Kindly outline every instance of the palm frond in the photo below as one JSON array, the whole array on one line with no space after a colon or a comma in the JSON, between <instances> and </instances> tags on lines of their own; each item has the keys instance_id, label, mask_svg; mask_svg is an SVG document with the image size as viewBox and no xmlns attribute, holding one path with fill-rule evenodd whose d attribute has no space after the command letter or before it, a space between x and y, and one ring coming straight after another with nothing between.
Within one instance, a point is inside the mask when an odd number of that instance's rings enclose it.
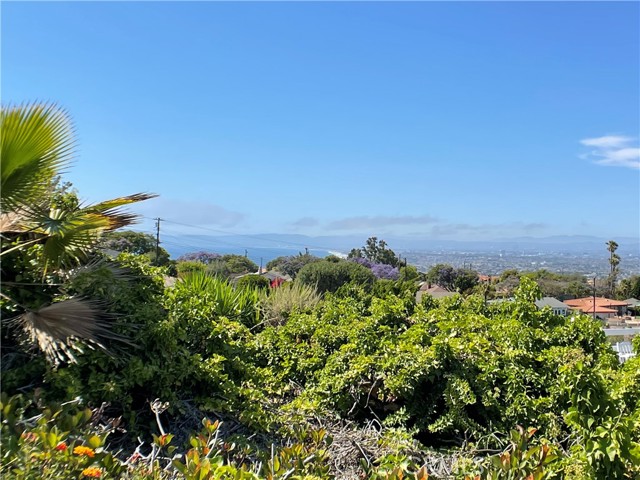
<instances>
[{"instance_id":1,"label":"palm frond","mask_svg":"<svg viewBox=\"0 0 640 480\"><path fill-rule=\"evenodd\" d=\"M114 230L128 226L138 221L139 215L124 211L121 207L135 203L151 199L157 197L157 194L147 193L137 193L132 195L116 198L85 207L81 210L89 215L92 214L100 216L109 222L108 231Z\"/></svg>"},{"instance_id":2,"label":"palm frond","mask_svg":"<svg viewBox=\"0 0 640 480\"><path fill-rule=\"evenodd\" d=\"M34 103L26 105L3 107L0 114L1 145L0 150L1 167L0 172L0 205L3 212L14 210L28 205L43 194L50 187L53 177L68 165L73 155L74 139L72 123L66 112L55 105Z\"/></svg>"},{"instance_id":3,"label":"palm frond","mask_svg":"<svg viewBox=\"0 0 640 480\"><path fill-rule=\"evenodd\" d=\"M137 221L138 215L120 210L120 206L125 205L155 197L155 195L143 193L115 199L84 207L71 211L54 208L39 207L33 206L22 220L23 228L29 227L33 233L41 236L44 244L44 253L48 266L55 268L66 267L73 267L85 260L98 242L100 237L103 233L127 226Z\"/></svg>"},{"instance_id":4,"label":"palm frond","mask_svg":"<svg viewBox=\"0 0 640 480\"><path fill-rule=\"evenodd\" d=\"M46 356L48 360L57 365L63 362L76 362L75 352L82 352L82 343L90 346L95 346L107 351L104 340L116 340L121 342L128 343L126 338L111 331L109 323L102 312L101 306L89 300L78 298L73 298L49 305L34 311L29 311L13 319L11 323L21 327Z\"/></svg>"}]
</instances>

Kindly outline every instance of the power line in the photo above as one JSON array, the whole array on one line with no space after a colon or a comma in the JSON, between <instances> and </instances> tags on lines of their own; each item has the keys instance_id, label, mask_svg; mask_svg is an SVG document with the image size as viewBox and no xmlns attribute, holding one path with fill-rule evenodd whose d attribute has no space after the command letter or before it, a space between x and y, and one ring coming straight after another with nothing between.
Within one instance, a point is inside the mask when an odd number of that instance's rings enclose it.
<instances>
[{"instance_id":1,"label":"power line","mask_svg":"<svg viewBox=\"0 0 640 480\"><path fill-rule=\"evenodd\" d=\"M220 233L228 235L234 235L257 240L270 242L282 245L283 244L291 246L301 247L305 248L309 247L322 250L329 251L334 249L325 246L321 246L278 240L251 235L232 232L195 225L172 221L172 220L163 219L164 222L187 227L199 229L216 233ZM155 220L155 218L147 217L142 217L148 219ZM226 243L221 241L220 241L220 243Z\"/></svg>"}]
</instances>

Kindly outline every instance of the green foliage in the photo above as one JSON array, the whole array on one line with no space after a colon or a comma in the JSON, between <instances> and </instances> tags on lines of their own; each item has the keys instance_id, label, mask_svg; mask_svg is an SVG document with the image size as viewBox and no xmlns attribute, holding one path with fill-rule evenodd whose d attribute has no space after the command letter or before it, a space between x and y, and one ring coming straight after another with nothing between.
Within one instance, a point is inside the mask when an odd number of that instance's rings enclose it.
<instances>
[{"instance_id":1,"label":"green foliage","mask_svg":"<svg viewBox=\"0 0 640 480\"><path fill-rule=\"evenodd\" d=\"M257 306L258 300L258 292L252 289L236 289L225 280L214 277L201 272L195 272L185 276L172 290L167 292L166 296L171 302L175 302L177 297L181 299L179 304L180 308L185 308L184 302L189 301L196 305L204 307L208 310L200 310L194 313L184 320L191 322L204 322L215 316L226 317L233 319L250 326L256 324L258 312ZM188 296L197 297L189 300Z\"/></svg>"},{"instance_id":2,"label":"green foliage","mask_svg":"<svg viewBox=\"0 0 640 480\"><path fill-rule=\"evenodd\" d=\"M235 255L229 254L222 257L222 261L225 265L228 272L232 274L238 274L253 273L257 272L259 267L252 261L246 257L241 255Z\"/></svg>"},{"instance_id":3,"label":"green foliage","mask_svg":"<svg viewBox=\"0 0 640 480\"><path fill-rule=\"evenodd\" d=\"M205 272L206 268L207 268L205 264L200 262L194 261L186 261L184 262L178 262L176 266L178 275L181 277L194 273L199 272Z\"/></svg>"},{"instance_id":4,"label":"green foliage","mask_svg":"<svg viewBox=\"0 0 640 480\"><path fill-rule=\"evenodd\" d=\"M255 289L264 290L269 288L270 284L269 280L265 277L260 275L254 274L249 274L251 275L246 275L238 279L236 283L237 288L247 289Z\"/></svg>"},{"instance_id":5,"label":"green foliage","mask_svg":"<svg viewBox=\"0 0 640 480\"><path fill-rule=\"evenodd\" d=\"M633 298L640 299L640 275L634 275L630 277L622 280L619 287L618 292L618 298L623 299Z\"/></svg>"},{"instance_id":6,"label":"green foliage","mask_svg":"<svg viewBox=\"0 0 640 480\"><path fill-rule=\"evenodd\" d=\"M311 263L302 268L299 272L296 281L309 286L315 287L320 293L330 292L334 292L347 283L352 283L366 287L370 287L375 282L375 277L368 268L356 263L344 261L334 262L326 260Z\"/></svg>"},{"instance_id":7,"label":"green foliage","mask_svg":"<svg viewBox=\"0 0 640 480\"><path fill-rule=\"evenodd\" d=\"M97 304L87 299L69 298L64 289L64 284L72 269L84 266L95 252L96 245L101 234L129 225L136 220L136 216L121 210L123 206L150 198L155 195L139 194L118 198L82 207L75 192L59 178L60 170L69 164L74 145L73 132L68 115L55 105L34 103L20 106L3 107L0 116L2 130L0 203L2 208L3 235L0 241L2 252L2 287L3 309L19 315L11 322L23 345L37 345L51 363L76 360L74 351L82 348L82 342L105 349L105 337L114 338ZM25 302L14 299L14 286L19 295ZM31 289L31 294L27 294L23 286ZM24 276L33 281L23 282Z\"/></svg>"},{"instance_id":8,"label":"green foliage","mask_svg":"<svg viewBox=\"0 0 640 480\"><path fill-rule=\"evenodd\" d=\"M127 230L123 231L108 232L100 239L99 247L120 252L124 252L147 256L152 264L159 266L170 265L170 255L164 248L160 247L157 250L158 254L156 256L156 239L153 235Z\"/></svg>"},{"instance_id":9,"label":"green foliage","mask_svg":"<svg viewBox=\"0 0 640 480\"><path fill-rule=\"evenodd\" d=\"M568 429L556 412L568 411L570 404L563 392L563 379L557 376L558 367L582 361L589 362L589 369L612 368L616 360L599 325L586 316L566 318L539 311L532 302L541 295L536 285L524 279L514 303L487 308L481 298L471 297L463 303L459 297L443 299L430 311L412 303L410 298L387 297L383 299L363 297L329 298L317 312L291 315L286 324L278 328L269 328L258 335L261 356L268 365L280 365L274 381L285 384L291 381L304 387L302 394L292 402L292 408L333 408L343 415L360 416L372 411L382 419L401 408L406 414L405 425L417 428L421 438L430 442L455 439L464 432L474 438L496 429L508 430L513 424L535 424L550 434L559 435Z\"/></svg>"},{"instance_id":10,"label":"green foliage","mask_svg":"<svg viewBox=\"0 0 640 480\"><path fill-rule=\"evenodd\" d=\"M1 155L2 167L0 171L1 185L1 203L3 214L33 203L34 199L43 198L50 192L54 179L60 170L67 166L72 158L74 142L72 125L68 114L54 105L32 104L26 106L2 108L0 115L0 126L2 131L1 144Z\"/></svg>"},{"instance_id":11,"label":"green foliage","mask_svg":"<svg viewBox=\"0 0 640 480\"><path fill-rule=\"evenodd\" d=\"M155 251L156 245L156 238L151 235L140 232L125 230L126 231L109 232L102 237L100 243L100 247L114 250L120 252L134 253L140 255Z\"/></svg>"},{"instance_id":12,"label":"green foliage","mask_svg":"<svg viewBox=\"0 0 640 480\"><path fill-rule=\"evenodd\" d=\"M143 441L133 454L122 457L107 441L108 436L114 432L114 426L101 429L90 420L100 412L79 406L77 401L39 407L21 397L9 398L3 393L0 403L2 426L2 461L0 471L3 477L25 480L72 478L88 478L150 480L180 479L189 480L240 479L255 480L282 478L332 478L329 474L327 449L332 441L324 429L292 428L282 445L271 445L270 449L254 449L247 445L238 445L221 435L221 422L203 419L201 431L189 434L185 445L175 445L173 433L166 433L158 420L161 435L147 435L153 439L147 443ZM29 408L39 413L30 419L24 417Z\"/></svg>"},{"instance_id":13,"label":"green foliage","mask_svg":"<svg viewBox=\"0 0 640 480\"><path fill-rule=\"evenodd\" d=\"M462 294L468 293L477 285L479 280L477 272L469 269L465 269L455 268L447 264L437 264L430 268L426 275L428 281L453 292L458 292Z\"/></svg>"},{"instance_id":14,"label":"green foliage","mask_svg":"<svg viewBox=\"0 0 640 480\"><path fill-rule=\"evenodd\" d=\"M352 249L347 258L364 258L372 263L376 263L390 265L394 267L398 266L400 262L398 257L393 250L387 248L387 243L383 240L378 241L377 237L370 237L362 248Z\"/></svg>"},{"instance_id":15,"label":"green foliage","mask_svg":"<svg viewBox=\"0 0 640 480\"><path fill-rule=\"evenodd\" d=\"M315 262L322 260L318 257L307 253L303 254L301 253L296 256L282 256L270 261L266 265L266 270L275 270L288 275L295 279L299 271L306 265Z\"/></svg>"},{"instance_id":16,"label":"green foliage","mask_svg":"<svg viewBox=\"0 0 640 480\"><path fill-rule=\"evenodd\" d=\"M265 322L271 325L276 325L284 323L293 312L308 312L316 307L321 302L321 296L314 287L302 284L298 282L285 284L280 287L272 289L267 292L263 292L260 298L260 309Z\"/></svg>"}]
</instances>

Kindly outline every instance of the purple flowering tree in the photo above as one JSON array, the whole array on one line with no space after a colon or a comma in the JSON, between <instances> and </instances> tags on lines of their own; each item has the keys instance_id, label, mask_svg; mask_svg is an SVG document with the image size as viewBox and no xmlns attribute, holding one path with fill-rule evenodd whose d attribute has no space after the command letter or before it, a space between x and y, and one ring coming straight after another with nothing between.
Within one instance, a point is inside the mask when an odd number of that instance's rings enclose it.
<instances>
[{"instance_id":1,"label":"purple flowering tree","mask_svg":"<svg viewBox=\"0 0 640 480\"><path fill-rule=\"evenodd\" d=\"M198 251L185 254L178 258L178 262L191 261L195 261L200 262L205 264L209 264L222 258L219 254L211 252L202 251Z\"/></svg>"},{"instance_id":2,"label":"purple flowering tree","mask_svg":"<svg viewBox=\"0 0 640 480\"><path fill-rule=\"evenodd\" d=\"M379 279L394 280L398 279L400 274L398 268L390 265L384 264L373 264L371 268L372 273Z\"/></svg>"},{"instance_id":3,"label":"purple flowering tree","mask_svg":"<svg viewBox=\"0 0 640 480\"><path fill-rule=\"evenodd\" d=\"M399 272L398 268L387 264L379 263L374 263L369 260L365 258L359 257L355 257L353 258L349 258L349 261L359 264L369 269L374 275L377 279L396 280L399 278Z\"/></svg>"}]
</instances>

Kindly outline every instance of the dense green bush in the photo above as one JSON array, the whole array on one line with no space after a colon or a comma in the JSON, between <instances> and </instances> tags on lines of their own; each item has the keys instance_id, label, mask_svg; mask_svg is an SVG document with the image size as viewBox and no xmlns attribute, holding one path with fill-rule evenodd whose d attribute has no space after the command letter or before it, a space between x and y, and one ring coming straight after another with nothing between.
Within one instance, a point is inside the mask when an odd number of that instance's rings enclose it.
<instances>
[{"instance_id":1,"label":"dense green bush","mask_svg":"<svg viewBox=\"0 0 640 480\"><path fill-rule=\"evenodd\" d=\"M270 286L269 280L265 277L260 275L254 274L249 274L251 275L246 275L238 279L236 283L237 288L259 289L260 290L268 289Z\"/></svg>"},{"instance_id":2,"label":"dense green bush","mask_svg":"<svg viewBox=\"0 0 640 480\"><path fill-rule=\"evenodd\" d=\"M178 262L176 266L177 272L179 276L184 276L196 272L204 272L207 267L204 263L196 261L184 261L182 262Z\"/></svg>"},{"instance_id":3,"label":"dense green bush","mask_svg":"<svg viewBox=\"0 0 640 480\"><path fill-rule=\"evenodd\" d=\"M320 293L329 292L334 292L343 285L350 283L370 287L375 282L375 277L368 268L353 262L341 261L336 262L329 260L324 260L305 265L298 273L296 280L303 284L315 287Z\"/></svg>"},{"instance_id":4,"label":"dense green bush","mask_svg":"<svg viewBox=\"0 0 640 480\"><path fill-rule=\"evenodd\" d=\"M385 427L434 447L480 441L490 449L505 449L500 432L507 433L516 425L533 425L556 453L545 463L527 463L530 472L545 472L546 478L633 478L640 467L640 366L636 357L620 367L599 323L584 315L562 317L534 307L540 292L535 284L524 277L513 301L487 305L482 296L452 297L415 304L413 284L382 282L360 286L351 280L321 302L316 294L302 298L303 285L276 289L261 297L255 289L236 289L227 282L201 272L188 274L169 289L163 288L162 270L149 265L137 255L121 254L119 270L105 263L76 272L65 287L69 294L101 298L107 311L116 315L115 330L130 339L131 346L114 341L111 356L101 350L88 350L78 356L78 362L53 369L42 363L14 362L3 374L3 392L41 386L43 398L61 401L79 396L94 407L109 401L112 413L122 415L129 431L146 432L152 419L147 406L155 397L171 403L170 415L179 416L185 399L204 412L232 415L253 431L278 430L289 420L338 415L362 424L375 419ZM399 472L416 472L421 466L392 455L363 470L371 478L398 478ZM511 478L515 468L505 456L493 464L472 462L461 470L488 478ZM529 455L545 453L544 443L529 444L522 432L512 440L508 458L529 462ZM268 322L266 304L284 304L279 322ZM298 302L276 301L277 295L294 292ZM308 268L325 263L335 267L348 262L316 262Z\"/></svg>"},{"instance_id":5,"label":"dense green bush","mask_svg":"<svg viewBox=\"0 0 640 480\"><path fill-rule=\"evenodd\" d=\"M537 310L532 301L538 294L534 286L525 280L514 303L488 309L480 297L472 297L464 301L457 297L442 300L432 311L412 305L410 300L391 296L384 298L330 298L317 312L293 315L283 327L267 329L258 335L261 354L267 364L277 366L276 382L293 381L305 388L302 394L293 400L294 407L335 409L343 415L365 418L372 412L388 422L416 429L419 438L429 443L460 439L465 435L477 438L495 429L505 431L515 424L536 425L548 435L556 437L569 432L562 416L572 404L565 391L567 379L557 373L560 367L581 364L589 371L615 371L617 361L598 323L585 316L561 317Z\"/></svg>"}]
</instances>

